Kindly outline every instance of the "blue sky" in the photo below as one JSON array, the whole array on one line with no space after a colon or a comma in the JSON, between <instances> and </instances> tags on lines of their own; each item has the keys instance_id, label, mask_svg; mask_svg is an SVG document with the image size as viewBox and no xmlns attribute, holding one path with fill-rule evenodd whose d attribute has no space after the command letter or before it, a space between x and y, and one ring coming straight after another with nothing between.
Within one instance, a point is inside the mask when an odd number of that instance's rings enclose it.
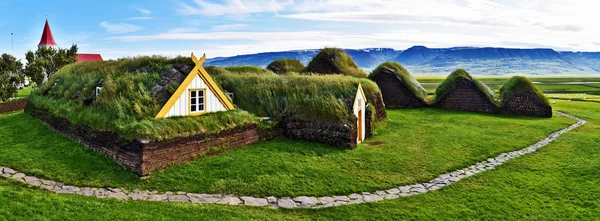
<instances>
[{"instance_id":1,"label":"blue sky","mask_svg":"<svg viewBox=\"0 0 600 221\"><path fill-rule=\"evenodd\" d=\"M271 51L320 48L327 46L350 48L386 47L404 49L414 45L424 45L430 47L479 46L538 48L553 48L557 50L590 51L600 51L600 30L595 23L600 19L596 12L600 6L597 1L581 0L566 1L554 0L420 0L253 0L140 0L68 1L0 0L0 53L11 53L11 32L14 32L14 52L16 57L23 58L26 51L35 49L40 39L45 19L47 14L56 42L64 48L74 43L78 44L82 53L101 53L105 58L157 54L169 56L187 55L191 52L206 53L208 57L224 56Z\"/></svg>"}]
</instances>

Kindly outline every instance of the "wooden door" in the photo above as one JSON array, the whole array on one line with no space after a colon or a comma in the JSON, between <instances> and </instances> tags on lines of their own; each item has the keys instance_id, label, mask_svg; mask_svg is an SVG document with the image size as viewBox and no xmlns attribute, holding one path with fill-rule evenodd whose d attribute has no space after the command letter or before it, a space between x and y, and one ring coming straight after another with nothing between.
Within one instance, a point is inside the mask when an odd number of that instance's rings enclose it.
<instances>
[{"instance_id":1,"label":"wooden door","mask_svg":"<svg viewBox=\"0 0 600 221\"><path fill-rule=\"evenodd\" d=\"M363 126L362 119L362 109L359 109L358 112L358 124L357 122L358 128L358 140L360 143L363 139L362 138L362 132L363 134L362 130Z\"/></svg>"}]
</instances>

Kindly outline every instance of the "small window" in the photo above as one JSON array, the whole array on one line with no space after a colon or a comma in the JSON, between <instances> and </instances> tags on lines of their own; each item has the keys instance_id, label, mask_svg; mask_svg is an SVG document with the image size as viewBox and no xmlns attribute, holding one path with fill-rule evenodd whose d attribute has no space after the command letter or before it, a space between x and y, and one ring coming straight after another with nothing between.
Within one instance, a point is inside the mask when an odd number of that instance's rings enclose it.
<instances>
[{"instance_id":1,"label":"small window","mask_svg":"<svg viewBox=\"0 0 600 221\"><path fill-rule=\"evenodd\" d=\"M225 91L225 93L232 101L234 98L234 93L232 92Z\"/></svg>"},{"instance_id":2,"label":"small window","mask_svg":"<svg viewBox=\"0 0 600 221\"><path fill-rule=\"evenodd\" d=\"M200 113L205 111L205 105L204 107L205 102L204 98L205 98L204 90L190 90L190 113Z\"/></svg>"},{"instance_id":3,"label":"small window","mask_svg":"<svg viewBox=\"0 0 600 221\"><path fill-rule=\"evenodd\" d=\"M102 89L102 87L96 87L95 94L96 92L96 97L98 97L99 96Z\"/></svg>"}]
</instances>

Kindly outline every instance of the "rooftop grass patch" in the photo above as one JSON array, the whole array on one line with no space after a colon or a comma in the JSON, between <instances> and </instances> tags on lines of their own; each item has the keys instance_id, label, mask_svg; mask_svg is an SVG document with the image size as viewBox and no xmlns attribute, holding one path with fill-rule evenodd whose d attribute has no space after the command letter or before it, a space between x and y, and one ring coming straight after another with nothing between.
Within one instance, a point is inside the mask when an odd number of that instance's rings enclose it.
<instances>
[{"instance_id":1,"label":"rooftop grass patch","mask_svg":"<svg viewBox=\"0 0 600 221\"><path fill-rule=\"evenodd\" d=\"M115 132L127 139L141 138L153 140L168 139L178 137L189 132L202 131L208 133L215 133L238 126L243 126L253 122L252 117L249 113L242 111L235 111L211 113L200 117L192 117L164 119L153 119L167 100L159 98L153 91L161 81L170 93L181 83L173 79L161 78L161 73L172 69L179 64L188 64L189 60L180 57L172 59L154 56L123 59L99 62L85 62L69 65L61 69L29 97L30 104L49 111L55 116L67 118L71 123L85 125L100 131L110 131ZM101 91L96 96L95 91L97 86L101 86ZM182 80L185 76L177 77Z\"/></svg>"},{"instance_id":2,"label":"rooftop grass patch","mask_svg":"<svg viewBox=\"0 0 600 221\"><path fill-rule=\"evenodd\" d=\"M504 104L516 95L522 93L526 92L530 93L534 95L542 102L547 105L551 105L547 98L528 78L521 76L514 76L505 83L500 89L500 98Z\"/></svg>"},{"instance_id":3,"label":"rooftop grass patch","mask_svg":"<svg viewBox=\"0 0 600 221\"><path fill-rule=\"evenodd\" d=\"M332 74L339 74L351 76L355 77L366 78L367 76L366 72L359 68L354 61L344 50L337 48L324 48L314 57L302 72L305 73Z\"/></svg>"},{"instance_id":4,"label":"rooftop grass patch","mask_svg":"<svg viewBox=\"0 0 600 221\"><path fill-rule=\"evenodd\" d=\"M350 111L358 85L361 84L368 100L374 99L375 93L379 90L376 84L369 80L338 75L334 76L308 76L300 75L278 76L240 75L230 74L217 76L214 80L219 83L223 89L234 93L234 102L237 106L258 116L271 117L277 120L292 116L334 122L347 122L352 115Z\"/></svg>"},{"instance_id":5,"label":"rooftop grass patch","mask_svg":"<svg viewBox=\"0 0 600 221\"><path fill-rule=\"evenodd\" d=\"M294 72L295 73L299 73L305 68L303 64L298 60L292 59L280 59L274 61L267 66L267 69L272 71L273 72L282 75L280 74L285 74Z\"/></svg>"},{"instance_id":6,"label":"rooftop grass patch","mask_svg":"<svg viewBox=\"0 0 600 221\"><path fill-rule=\"evenodd\" d=\"M414 95L423 100L427 96L427 91L421 85L403 66L398 63L394 62L385 62L380 65L374 70L373 70L369 76L370 79L374 79L378 75L387 70L394 72L402 81Z\"/></svg>"},{"instance_id":7,"label":"rooftop grass patch","mask_svg":"<svg viewBox=\"0 0 600 221\"><path fill-rule=\"evenodd\" d=\"M232 66L224 67L212 66L208 66L210 67L205 67L205 70L213 77L218 76L224 74L231 74L252 75L274 75L276 74L271 71L257 66Z\"/></svg>"},{"instance_id":8,"label":"rooftop grass patch","mask_svg":"<svg viewBox=\"0 0 600 221\"><path fill-rule=\"evenodd\" d=\"M463 69L458 69L453 72L437 87L435 95L436 95L435 102L433 103L438 103L442 99L443 99L446 94L450 92L456 88L457 81L465 79L466 80L474 82L476 86L480 91L484 93L486 97L490 102L495 103L494 96L494 92L485 84L479 81L480 80L473 79L469 73Z\"/></svg>"}]
</instances>

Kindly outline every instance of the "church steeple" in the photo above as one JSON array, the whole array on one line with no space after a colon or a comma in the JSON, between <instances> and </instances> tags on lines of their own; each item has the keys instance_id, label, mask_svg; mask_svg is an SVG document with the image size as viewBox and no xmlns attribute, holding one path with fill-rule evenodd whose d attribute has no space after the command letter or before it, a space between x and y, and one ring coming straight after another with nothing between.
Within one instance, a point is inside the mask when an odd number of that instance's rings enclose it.
<instances>
[{"instance_id":1,"label":"church steeple","mask_svg":"<svg viewBox=\"0 0 600 221\"><path fill-rule=\"evenodd\" d=\"M56 41L55 43L47 18L45 24L44 28L40 42L38 46L38 48L45 47L55 47L57 46Z\"/></svg>"}]
</instances>

